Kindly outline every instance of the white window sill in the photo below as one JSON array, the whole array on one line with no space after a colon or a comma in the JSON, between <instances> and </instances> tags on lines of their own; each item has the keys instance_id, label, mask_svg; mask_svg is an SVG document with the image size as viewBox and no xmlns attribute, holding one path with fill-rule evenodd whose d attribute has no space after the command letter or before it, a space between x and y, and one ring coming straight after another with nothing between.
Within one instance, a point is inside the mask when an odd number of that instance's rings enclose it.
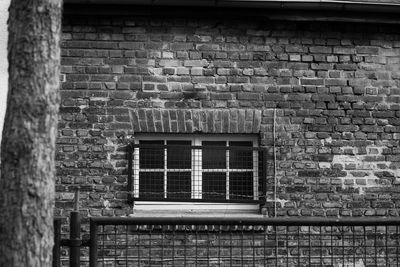
<instances>
[{"instance_id":1,"label":"white window sill","mask_svg":"<svg viewBox=\"0 0 400 267\"><path fill-rule=\"evenodd\" d=\"M164 217L227 217L231 218L236 217L265 217L260 213L259 204L235 203L213 203L179 202L165 202L143 201L135 201L134 203L132 216L137 217L150 217L148 216Z\"/></svg>"}]
</instances>

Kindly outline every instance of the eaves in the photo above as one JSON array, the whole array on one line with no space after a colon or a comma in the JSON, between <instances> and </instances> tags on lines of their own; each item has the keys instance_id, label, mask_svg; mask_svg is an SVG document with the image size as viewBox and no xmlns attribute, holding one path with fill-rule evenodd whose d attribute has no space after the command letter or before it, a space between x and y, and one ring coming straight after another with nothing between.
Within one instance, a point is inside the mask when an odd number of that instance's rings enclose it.
<instances>
[{"instance_id":1,"label":"eaves","mask_svg":"<svg viewBox=\"0 0 400 267\"><path fill-rule=\"evenodd\" d=\"M97 13L115 15L130 15L134 14L145 15L167 14L173 16L187 14L198 16L205 13L209 16L221 15L262 17L273 20L318 21L362 22L400 24L400 0L383 0L379 1L367 0L309 0L305 1L291 0L64 0L64 9L66 14L83 14L97 12Z\"/></svg>"}]
</instances>

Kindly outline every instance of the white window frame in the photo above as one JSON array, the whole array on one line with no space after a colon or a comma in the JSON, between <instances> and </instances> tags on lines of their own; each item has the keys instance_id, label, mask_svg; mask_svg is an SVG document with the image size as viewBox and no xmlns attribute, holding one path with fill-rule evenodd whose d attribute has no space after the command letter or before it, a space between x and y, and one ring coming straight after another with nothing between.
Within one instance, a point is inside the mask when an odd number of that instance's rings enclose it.
<instances>
[{"instance_id":1,"label":"white window frame","mask_svg":"<svg viewBox=\"0 0 400 267\"><path fill-rule=\"evenodd\" d=\"M230 135L226 134L220 135L202 135L164 134L141 134L135 136L134 144L139 144L140 141L152 141L150 140L164 141L165 146L167 141L191 141L191 146L202 146L202 141L225 141L226 145L232 141L243 141L252 142L253 147L258 147L258 138L254 135ZM194 149L192 152L191 186L191 199L202 199L202 172L213 172L217 171L226 173L226 195L225 199L229 201L229 170L229 150L226 150L226 160L227 164L225 169L212 169L202 170L202 149ZM133 198L139 198L139 171L164 171L164 194L165 202L168 202L167 195L167 172L172 170L167 169L167 148L164 151L164 169L147 169L133 168L133 183L134 187L133 194ZM259 181L258 158L258 151L253 151L253 200L259 200L259 194L258 189ZM139 166L140 149L136 147L133 152L134 154L134 162L133 166ZM249 171L249 169L235 169L234 172ZM187 204L191 205L195 204L189 200ZM200 177L200 179L194 179L194 177ZM146 201L151 203L154 201ZM174 170L179 172L179 169ZM184 171L189 171L185 169Z\"/></svg>"}]
</instances>

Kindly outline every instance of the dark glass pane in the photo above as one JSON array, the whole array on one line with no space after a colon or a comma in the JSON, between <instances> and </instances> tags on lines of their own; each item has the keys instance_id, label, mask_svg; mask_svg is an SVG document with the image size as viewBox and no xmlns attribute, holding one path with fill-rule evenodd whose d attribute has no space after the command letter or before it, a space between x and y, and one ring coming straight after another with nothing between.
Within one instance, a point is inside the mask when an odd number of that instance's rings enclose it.
<instances>
[{"instance_id":1,"label":"dark glass pane","mask_svg":"<svg viewBox=\"0 0 400 267\"><path fill-rule=\"evenodd\" d=\"M232 169L252 169L253 167L253 154L252 150L240 150L230 149L229 154L229 168ZM234 141L228 143L232 147L245 147L252 148L252 142Z\"/></svg>"},{"instance_id":2,"label":"dark glass pane","mask_svg":"<svg viewBox=\"0 0 400 267\"><path fill-rule=\"evenodd\" d=\"M140 147L139 156L139 168L144 169L163 169L164 167L164 149L159 147L160 145L164 145L164 141L154 140L151 141L140 141L139 145L151 145L151 147L141 148Z\"/></svg>"},{"instance_id":3,"label":"dark glass pane","mask_svg":"<svg viewBox=\"0 0 400 267\"><path fill-rule=\"evenodd\" d=\"M253 199L254 194L253 185L253 172L230 172L229 177L229 196L230 200L245 199Z\"/></svg>"},{"instance_id":4,"label":"dark glass pane","mask_svg":"<svg viewBox=\"0 0 400 267\"><path fill-rule=\"evenodd\" d=\"M202 198L204 199L217 200L225 200L226 198L226 173L216 172L205 172L204 174L203 172L202 191Z\"/></svg>"},{"instance_id":5,"label":"dark glass pane","mask_svg":"<svg viewBox=\"0 0 400 267\"><path fill-rule=\"evenodd\" d=\"M218 146L226 146L226 142L224 141L206 141L202 142L203 149L202 154L202 168L205 169L225 169L226 167L226 150L222 149L213 149L213 147Z\"/></svg>"},{"instance_id":6,"label":"dark glass pane","mask_svg":"<svg viewBox=\"0 0 400 267\"><path fill-rule=\"evenodd\" d=\"M139 172L139 197L142 198L146 198L157 199L164 198L164 173L162 172Z\"/></svg>"},{"instance_id":7,"label":"dark glass pane","mask_svg":"<svg viewBox=\"0 0 400 267\"><path fill-rule=\"evenodd\" d=\"M167 168L170 169L191 169L191 141L167 141L167 145L173 145L177 147L169 148L167 150Z\"/></svg>"},{"instance_id":8,"label":"dark glass pane","mask_svg":"<svg viewBox=\"0 0 400 267\"><path fill-rule=\"evenodd\" d=\"M167 175L167 198L184 199L190 200L191 198L191 172L168 172Z\"/></svg>"}]
</instances>

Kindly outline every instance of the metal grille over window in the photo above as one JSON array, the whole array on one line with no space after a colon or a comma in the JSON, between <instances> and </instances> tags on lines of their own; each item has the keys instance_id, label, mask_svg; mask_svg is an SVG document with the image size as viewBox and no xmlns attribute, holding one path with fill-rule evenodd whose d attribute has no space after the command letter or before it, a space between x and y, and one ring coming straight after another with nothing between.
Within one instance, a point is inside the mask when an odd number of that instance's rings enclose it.
<instances>
[{"instance_id":1,"label":"metal grille over window","mask_svg":"<svg viewBox=\"0 0 400 267\"><path fill-rule=\"evenodd\" d=\"M253 146L253 141L202 141L196 146L189 140L142 140L131 146L132 160L131 169L128 174L130 182L133 199L142 200L196 201L237 202L257 202L263 194L263 186L265 182L265 174L263 160L265 156L264 150Z\"/></svg>"}]
</instances>

